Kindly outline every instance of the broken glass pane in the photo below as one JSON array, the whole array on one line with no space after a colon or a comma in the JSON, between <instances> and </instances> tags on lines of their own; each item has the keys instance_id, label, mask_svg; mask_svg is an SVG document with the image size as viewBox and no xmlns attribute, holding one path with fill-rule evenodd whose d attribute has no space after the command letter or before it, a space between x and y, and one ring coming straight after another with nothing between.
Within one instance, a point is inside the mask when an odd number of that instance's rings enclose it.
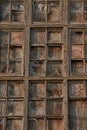
<instances>
[{"instance_id":1,"label":"broken glass pane","mask_svg":"<svg viewBox=\"0 0 87 130\"><path fill-rule=\"evenodd\" d=\"M52 77L58 77L62 76L62 63L60 62L48 62L47 65L47 76Z\"/></svg>"},{"instance_id":2,"label":"broken glass pane","mask_svg":"<svg viewBox=\"0 0 87 130\"><path fill-rule=\"evenodd\" d=\"M72 31L71 34L71 43L78 44L82 44L84 40L83 37L83 32L81 31Z\"/></svg>"},{"instance_id":3,"label":"broken glass pane","mask_svg":"<svg viewBox=\"0 0 87 130\"><path fill-rule=\"evenodd\" d=\"M58 43L56 42L60 43L62 40L62 34L61 30L54 28L50 29L48 31L48 42L54 43Z\"/></svg>"},{"instance_id":4,"label":"broken glass pane","mask_svg":"<svg viewBox=\"0 0 87 130\"><path fill-rule=\"evenodd\" d=\"M31 59L39 59L37 60L45 59L45 48L43 47L31 47L30 56Z\"/></svg>"},{"instance_id":5,"label":"broken glass pane","mask_svg":"<svg viewBox=\"0 0 87 130\"><path fill-rule=\"evenodd\" d=\"M33 76L38 76L42 77L45 76L45 68L46 70L45 66L45 62L41 61L32 61L34 62L30 62L30 75Z\"/></svg>"},{"instance_id":6,"label":"broken glass pane","mask_svg":"<svg viewBox=\"0 0 87 130\"><path fill-rule=\"evenodd\" d=\"M40 2L34 2L33 7L33 20L36 21L46 21L46 9L47 11L46 7L46 3Z\"/></svg>"},{"instance_id":7,"label":"broken glass pane","mask_svg":"<svg viewBox=\"0 0 87 130\"><path fill-rule=\"evenodd\" d=\"M62 52L62 47L61 46L57 46L55 47L51 46L51 48L49 45L48 50L48 59L51 60L62 60L63 59Z\"/></svg>"},{"instance_id":8,"label":"broken glass pane","mask_svg":"<svg viewBox=\"0 0 87 130\"><path fill-rule=\"evenodd\" d=\"M53 82L55 83L48 83L47 86L47 97L52 97L50 98L55 97L62 97L63 96L62 89L62 84L57 83Z\"/></svg>"},{"instance_id":9,"label":"broken glass pane","mask_svg":"<svg viewBox=\"0 0 87 130\"><path fill-rule=\"evenodd\" d=\"M71 1L71 15L70 20L73 22L78 22L78 23L82 22L83 18L83 11L82 13L83 10L82 1Z\"/></svg>"},{"instance_id":10,"label":"broken glass pane","mask_svg":"<svg viewBox=\"0 0 87 130\"><path fill-rule=\"evenodd\" d=\"M83 74L85 71L84 64L83 66L83 61L72 61L71 64L71 72L77 74Z\"/></svg>"},{"instance_id":11,"label":"broken glass pane","mask_svg":"<svg viewBox=\"0 0 87 130\"><path fill-rule=\"evenodd\" d=\"M56 22L60 23L61 21L61 14L62 10L61 12L60 2L48 2L48 21L51 22Z\"/></svg>"}]
</instances>

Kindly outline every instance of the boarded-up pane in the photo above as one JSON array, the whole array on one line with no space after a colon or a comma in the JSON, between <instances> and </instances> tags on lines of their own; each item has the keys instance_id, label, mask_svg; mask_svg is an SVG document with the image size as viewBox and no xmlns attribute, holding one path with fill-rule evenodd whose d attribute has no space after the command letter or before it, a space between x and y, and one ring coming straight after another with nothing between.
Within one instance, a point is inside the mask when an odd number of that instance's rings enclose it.
<instances>
[{"instance_id":1,"label":"boarded-up pane","mask_svg":"<svg viewBox=\"0 0 87 130\"><path fill-rule=\"evenodd\" d=\"M61 46L57 46L55 47L48 47L48 59L51 60L62 60L63 58L62 51L62 47Z\"/></svg>"},{"instance_id":2,"label":"boarded-up pane","mask_svg":"<svg viewBox=\"0 0 87 130\"><path fill-rule=\"evenodd\" d=\"M81 31L72 31L71 36L71 43L75 43L78 44L83 43L83 32Z\"/></svg>"},{"instance_id":3,"label":"boarded-up pane","mask_svg":"<svg viewBox=\"0 0 87 130\"><path fill-rule=\"evenodd\" d=\"M19 130L17 129L22 130L23 130L23 120L19 120L15 119L14 121L14 119L10 120L11 119L7 120L6 129L7 130Z\"/></svg>"},{"instance_id":4,"label":"boarded-up pane","mask_svg":"<svg viewBox=\"0 0 87 130\"><path fill-rule=\"evenodd\" d=\"M30 101L29 104L29 111L30 115L44 115L45 113L45 105L44 101Z\"/></svg>"},{"instance_id":5,"label":"boarded-up pane","mask_svg":"<svg viewBox=\"0 0 87 130\"><path fill-rule=\"evenodd\" d=\"M34 2L33 7L33 20L36 21L41 21L39 22L44 21L46 20L46 9L47 11L46 7L46 3L44 2Z\"/></svg>"},{"instance_id":6,"label":"boarded-up pane","mask_svg":"<svg viewBox=\"0 0 87 130\"><path fill-rule=\"evenodd\" d=\"M74 101L70 103L69 110L69 126L70 130L86 130L87 128L87 101L75 101L74 103Z\"/></svg>"},{"instance_id":7,"label":"boarded-up pane","mask_svg":"<svg viewBox=\"0 0 87 130\"><path fill-rule=\"evenodd\" d=\"M82 11L83 11L82 1L80 0L78 1L73 1L69 4L71 4L71 14L70 19L72 22L76 22L81 23L83 19L83 15Z\"/></svg>"},{"instance_id":8,"label":"boarded-up pane","mask_svg":"<svg viewBox=\"0 0 87 130\"><path fill-rule=\"evenodd\" d=\"M47 97L62 97L63 96L62 89L62 84L56 83L48 83L47 86Z\"/></svg>"},{"instance_id":9,"label":"boarded-up pane","mask_svg":"<svg viewBox=\"0 0 87 130\"><path fill-rule=\"evenodd\" d=\"M49 120L48 121L48 130L63 130L63 121L61 120L55 119L51 119Z\"/></svg>"},{"instance_id":10,"label":"boarded-up pane","mask_svg":"<svg viewBox=\"0 0 87 130\"><path fill-rule=\"evenodd\" d=\"M8 85L8 95L9 97L14 96L19 97L20 95L20 97L24 96L24 87L22 83L18 82L9 82Z\"/></svg>"},{"instance_id":11,"label":"boarded-up pane","mask_svg":"<svg viewBox=\"0 0 87 130\"><path fill-rule=\"evenodd\" d=\"M30 98L35 97L41 98L45 97L46 93L45 95L45 83L41 82L37 82L39 83L30 83L29 86L29 94Z\"/></svg>"},{"instance_id":12,"label":"boarded-up pane","mask_svg":"<svg viewBox=\"0 0 87 130\"><path fill-rule=\"evenodd\" d=\"M7 1L3 2L0 6L0 21L9 21L10 11L10 2L5 2Z\"/></svg>"},{"instance_id":13,"label":"boarded-up pane","mask_svg":"<svg viewBox=\"0 0 87 130\"><path fill-rule=\"evenodd\" d=\"M61 30L54 28L53 29L49 29L48 32L48 42L51 43L58 43L56 42L60 43L62 40L62 35Z\"/></svg>"},{"instance_id":14,"label":"boarded-up pane","mask_svg":"<svg viewBox=\"0 0 87 130\"><path fill-rule=\"evenodd\" d=\"M41 61L33 61L35 62L30 62L30 75L33 76L38 76L42 77L45 76L45 62Z\"/></svg>"},{"instance_id":15,"label":"boarded-up pane","mask_svg":"<svg viewBox=\"0 0 87 130\"><path fill-rule=\"evenodd\" d=\"M38 44L42 45L40 44L45 44L46 41L45 30L40 28L41 29L32 29L31 32L31 45L36 44L37 45Z\"/></svg>"},{"instance_id":16,"label":"boarded-up pane","mask_svg":"<svg viewBox=\"0 0 87 130\"><path fill-rule=\"evenodd\" d=\"M71 64L71 72L77 74L83 74L85 71L85 69L83 65L83 61L72 61Z\"/></svg>"},{"instance_id":17,"label":"boarded-up pane","mask_svg":"<svg viewBox=\"0 0 87 130\"><path fill-rule=\"evenodd\" d=\"M47 76L52 77L58 77L62 76L62 63L60 62L48 62L47 65Z\"/></svg>"},{"instance_id":18,"label":"boarded-up pane","mask_svg":"<svg viewBox=\"0 0 87 130\"><path fill-rule=\"evenodd\" d=\"M84 54L83 51L84 49L82 45L72 45L72 58L77 58L75 59L82 58L83 58Z\"/></svg>"},{"instance_id":19,"label":"boarded-up pane","mask_svg":"<svg viewBox=\"0 0 87 130\"><path fill-rule=\"evenodd\" d=\"M48 21L51 22L56 22L60 23L61 21L61 11L60 2L49 2L48 5Z\"/></svg>"},{"instance_id":20,"label":"boarded-up pane","mask_svg":"<svg viewBox=\"0 0 87 130\"><path fill-rule=\"evenodd\" d=\"M86 88L84 84L84 82L78 81L73 81L69 83L69 96L80 97L86 97Z\"/></svg>"},{"instance_id":21,"label":"boarded-up pane","mask_svg":"<svg viewBox=\"0 0 87 130\"><path fill-rule=\"evenodd\" d=\"M45 130L45 123L44 119L38 119L34 118L30 120L29 121L28 126L28 130Z\"/></svg>"},{"instance_id":22,"label":"boarded-up pane","mask_svg":"<svg viewBox=\"0 0 87 130\"><path fill-rule=\"evenodd\" d=\"M5 114L5 101L1 100L0 101L0 116Z\"/></svg>"},{"instance_id":23,"label":"boarded-up pane","mask_svg":"<svg viewBox=\"0 0 87 130\"><path fill-rule=\"evenodd\" d=\"M6 97L6 82L2 81L0 81L0 97Z\"/></svg>"},{"instance_id":24,"label":"boarded-up pane","mask_svg":"<svg viewBox=\"0 0 87 130\"><path fill-rule=\"evenodd\" d=\"M62 102L57 100L51 100L47 101L47 115L53 115L56 116L54 115L58 116L62 116Z\"/></svg>"},{"instance_id":25,"label":"boarded-up pane","mask_svg":"<svg viewBox=\"0 0 87 130\"><path fill-rule=\"evenodd\" d=\"M12 18L11 16L12 19L11 20L15 22L24 22L24 6L22 2L12 2L12 8L11 13L12 11Z\"/></svg>"},{"instance_id":26,"label":"boarded-up pane","mask_svg":"<svg viewBox=\"0 0 87 130\"><path fill-rule=\"evenodd\" d=\"M43 47L32 47L30 53L30 58L33 59L39 59L37 60L45 59L45 48Z\"/></svg>"},{"instance_id":27,"label":"boarded-up pane","mask_svg":"<svg viewBox=\"0 0 87 130\"><path fill-rule=\"evenodd\" d=\"M11 116L16 115L21 115L19 116L23 115L24 107L24 105L22 101L12 101L8 100L7 107L7 113L9 116L13 115Z\"/></svg>"}]
</instances>

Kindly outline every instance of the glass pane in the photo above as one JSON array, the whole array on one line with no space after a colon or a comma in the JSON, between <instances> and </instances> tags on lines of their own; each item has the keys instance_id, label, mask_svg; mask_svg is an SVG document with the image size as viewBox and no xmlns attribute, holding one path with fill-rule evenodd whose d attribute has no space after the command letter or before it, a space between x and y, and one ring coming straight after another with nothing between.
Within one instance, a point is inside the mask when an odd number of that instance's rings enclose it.
<instances>
[{"instance_id":1,"label":"glass pane","mask_svg":"<svg viewBox=\"0 0 87 130\"><path fill-rule=\"evenodd\" d=\"M45 102L43 101L30 101L29 104L29 114L34 116L35 115L44 115L45 113Z\"/></svg>"},{"instance_id":2,"label":"glass pane","mask_svg":"<svg viewBox=\"0 0 87 130\"><path fill-rule=\"evenodd\" d=\"M10 53L9 56L10 54L10 59L17 59L22 58L22 48L20 47L11 47L10 49Z\"/></svg>"},{"instance_id":3,"label":"glass pane","mask_svg":"<svg viewBox=\"0 0 87 130\"><path fill-rule=\"evenodd\" d=\"M77 81L73 81L69 83L69 96L80 97L85 97L86 95L86 89L84 83L85 82Z\"/></svg>"},{"instance_id":4,"label":"glass pane","mask_svg":"<svg viewBox=\"0 0 87 130\"><path fill-rule=\"evenodd\" d=\"M45 66L45 62L41 61L32 61L34 62L30 62L30 75L33 76L38 76L42 77L45 76L45 68L46 70Z\"/></svg>"},{"instance_id":5,"label":"glass pane","mask_svg":"<svg viewBox=\"0 0 87 130\"><path fill-rule=\"evenodd\" d=\"M84 31L84 41L87 45L87 31Z\"/></svg>"},{"instance_id":6,"label":"glass pane","mask_svg":"<svg viewBox=\"0 0 87 130\"><path fill-rule=\"evenodd\" d=\"M51 22L56 22L60 23L61 21L61 11L62 13L61 8L63 7L60 7L60 2L48 2L48 21Z\"/></svg>"},{"instance_id":7,"label":"glass pane","mask_svg":"<svg viewBox=\"0 0 87 130\"><path fill-rule=\"evenodd\" d=\"M8 96L11 97L9 96L14 96L18 97L21 96L19 97L24 96L24 88L23 83L15 81L16 82L9 82L8 85Z\"/></svg>"},{"instance_id":8,"label":"glass pane","mask_svg":"<svg viewBox=\"0 0 87 130\"><path fill-rule=\"evenodd\" d=\"M0 116L5 115L5 104L6 106L5 101L0 100Z\"/></svg>"},{"instance_id":9,"label":"glass pane","mask_svg":"<svg viewBox=\"0 0 87 130\"><path fill-rule=\"evenodd\" d=\"M9 39L8 35L9 37L8 32L0 31L0 47L2 45L6 45L4 44L8 45L8 37Z\"/></svg>"},{"instance_id":10,"label":"glass pane","mask_svg":"<svg viewBox=\"0 0 87 130\"><path fill-rule=\"evenodd\" d=\"M72 61L71 64L71 71L74 75L74 73L77 74L83 74L85 71L83 63L83 61Z\"/></svg>"},{"instance_id":11,"label":"glass pane","mask_svg":"<svg viewBox=\"0 0 87 130\"><path fill-rule=\"evenodd\" d=\"M8 48L6 47L0 47L0 61L5 61L7 58L8 52Z\"/></svg>"},{"instance_id":12,"label":"glass pane","mask_svg":"<svg viewBox=\"0 0 87 130\"><path fill-rule=\"evenodd\" d=\"M87 21L87 2L85 0L84 2L84 13L83 17L84 15L84 20Z\"/></svg>"},{"instance_id":13,"label":"glass pane","mask_svg":"<svg viewBox=\"0 0 87 130\"><path fill-rule=\"evenodd\" d=\"M31 42L32 46L34 44L40 44L38 45L45 44L46 43L46 39L45 30L40 28L41 29L32 29L31 32Z\"/></svg>"},{"instance_id":14,"label":"glass pane","mask_svg":"<svg viewBox=\"0 0 87 130\"><path fill-rule=\"evenodd\" d=\"M62 76L62 63L60 62L48 62L47 65L47 76L52 77L58 77Z\"/></svg>"},{"instance_id":15,"label":"glass pane","mask_svg":"<svg viewBox=\"0 0 87 130\"><path fill-rule=\"evenodd\" d=\"M10 120L11 119L7 120L6 126L6 130L19 130L17 129L22 130L23 130L23 120L19 120L15 119L14 121L14 119Z\"/></svg>"},{"instance_id":16,"label":"glass pane","mask_svg":"<svg viewBox=\"0 0 87 130\"><path fill-rule=\"evenodd\" d=\"M0 73L6 73L7 71L7 62L1 62L0 65Z\"/></svg>"},{"instance_id":17,"label":"glass pane","mask_svg":"<svg viewBox=\"0 0 87 130\"><path fill-rule=\"evenodd\" d=\"M0 97L6 97L6 82L4 81L0 81Z\"/></svg>"},{"instance_id":18,"label":"glass pane","mask_svg":"<svg viewBox=\"0 0 87 130\"><path fill-rule=\"evenodd\" d=\"M33 20L36 21L41 21L39 22L43 21L46 21L46 9L47 11L46 7L46 3L40 2L34 2L33 7Z\"/></svg>"},{"instance_id":19,"label":"glass pane","mask_svg":"<svg viewBox=\"0 0 87 130\"><path fill-rule=\"evenodd\" d=\"M72 1L71 4L71 14L70 19L72 22L76 22L81 23L83 19L83 11L82 13L83 10L82 1Z\"/></svg>"},{"instance_id":20,"label":"glass pane","mask_svg":"<svg viewBox=\"0 0 87 130\"><path fill-rule=\"evenodd\" d=\"M63 121L62 120L54 119L49 119L48 122L48 130L63 130Z\"/></svg>"},{"instance_id":21,"label":"glass pane","mask_svg":"<svg viewBox=\"0 0 87 130\"><path fill-rule=\"evenodd\" d=\"M72 58L76 58L76 59L80 58L84 58L84 54L83 51L84 49L82 45L72 45L72 49L71 47L72 51L72 55L71 53L72 57Z\"/></svg>"},{"instance_id":22,"label":"glass pane","mask_svg":"<svg viewBox=\"0 0 87 130\"><path fill-rule=\"evenodd\" d=\"M16 115L21 116L23 115L24 109L24 103L21 101L12 101L8 100L7 107L7 113L10 117L11 116L15 115L16 117Z\"/></svg>"},{"instance_id":23,"label":"glass pane","mask_svg":"<svg viewBox=\"0 0 87 130\"><path fill-rule=\"evenodd\" d=\"M22 63L20 62L13 61L15 62L10 62L9 67L9 73L13 73L22 74Z\"/></svg>"},{"instance_id":24,"label":"glass pane","mask_svg":"<svg viewBox=\"0 0 87 130\"><path fill-rule=\"evenodd\" d=\"M62 50L62 46L55 46L57 47L50 46L52 47L48 47L48 59L51 60L62 60L63 59Z\"/></svg>"},{"instance_id":25,"label":"glass pane","mask_svg":"<svg viewBox=\"0 0 87 130\"><path fill-rule=\"evenodd\" d=\"M11 9L12 13L12 21L17 22L24 22L24 6L22 2L12 2L12 11Z\"/></svg>"},{"instance_id":26,"label":"glass pane","mask_svg":"<svg viewBox=\"0 0 87 130\"><path fill-rule=\"evenodd\" d=\"M14 45L18 44L22 44L23 42L23 32L18 32L14 31L16 32L11 32L11 37L10 41L11 39L10 44L14 44Z\"/></svg>"},{"instance_id":27,"label":"glass pane","mask_svg":"<svg viewBox=\"0 0 87 130\"><path fill-rule=\"evenodd\" d=\"M30 120L29 121L28 126L28 130L45 130L45 123L44 119L38 119L34 118Z\"/></svg>"},{"instance_id":28,"label":"glass pane","mask_svg":"<svg viewBox=\"0 0 87 130\"><path fill-rule=\"evenodd\" d=\"M62 89L62 84L57 83L53 82L55 83L48 83L47 86L47 97L52 97L50 98L58 97L62 97L63 96Z\"/></svg>"},{"instance_id":29,"label":"glass pane","mask_svg":"<svg viewBox=\"0 0 87 130\"><path fill-rule=\"evenodd\" d=\"M33 59L39 59L37 60L45 59L45 48L43 47L32 47L30 53L30 58Z\"/></svg>"},{"instance_id":30,"label":"glass pane","mask_svg":"<svg viewBox=\"0 0 87 130\"><path fill-rule=\"evenodd\" d=\"M42 98L46 96L45 91L45 83L41 82L37 82L39 83L30 83L29 86L29 97L31 97L29 98L36 97Z\"/></svg>"},{"instance_id":31,"label":"glass pane","mask_svg":"<svg viewBox=\"0 0 87 130\"><path fill-rule=\"evenodd\" d=\"M84 41L83 36L83 32L81 31L72 31L71 34L71 43L81 44L80 43L82 44Z\"/></svg>"},{"instance_id":32,"label":"glass pane","mask_svg":"<svg viewBox=\"0 0 87 130\"><path fill-rule=\"evenodd\" d=\"M47 115L61 116L62 116L62 102L61 102L57 100L49 100L51 101L47 101Z\"/></svg>"},{"instance_id":33,"label":"glass pane","mask_svg":"<svg viewBox=\"0 0 87 130\"><path fill-rule=\"evenodd\" d=\"M49 29L48 32L48 42L54 43L58 43L56 42L60 43L62 40L62 35L61 30L54 28L53 29Z\"/></svg>"},{"instance_id":34,"label":"glass pane","mask_svg":"<svg viewBox=\"0 0 87 130\"><path fill-rule=\"evenodd\" d=\"M10 11L10 2L5 2L7 1L3 2L2 3L0 6L0 21L9 21Z\"/></svg>"}]
</instances>

